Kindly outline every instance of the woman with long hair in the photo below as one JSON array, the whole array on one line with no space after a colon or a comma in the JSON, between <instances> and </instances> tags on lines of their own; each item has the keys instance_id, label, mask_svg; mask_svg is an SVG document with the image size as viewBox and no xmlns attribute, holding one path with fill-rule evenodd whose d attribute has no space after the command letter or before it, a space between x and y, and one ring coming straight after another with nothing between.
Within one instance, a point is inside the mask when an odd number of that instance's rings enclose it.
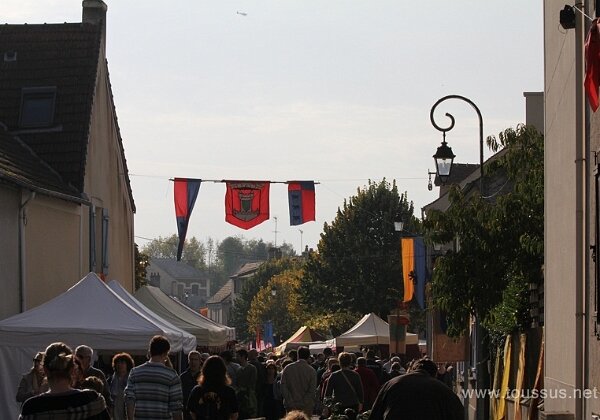
<instances>
[{"instance_id":1,"label":"woman with long hair","mask_svg":"<svg viewBox=\"0 0 600 420\"><path fill-rule=\"evenodd\" d=\"M103 397L95 391L88 389L82 391L71 387L72 374L74 367L73 351L65 344L60 342L49 345L46 350L43 364L43 368L48 380L49 392L29 398L22 406L20 420L35 420L41 418L59 418L63 420L81 419L92 420L111 420Z\"/></svg>"},{"instance_id":2,"label":"woman with long hair","mask_svg":"<svg viewBox=\"0 0 600 420\"><path fill-rule=\"evenodd\" d=\"M187 409L194 420L238 420L238 405L235 392L233 388L229 386L230 380L227 375L226 367L222 358L218 356L211 356L203 364L198 383L191 391L187 404Z\"/></svg>"},{"instance_id":3,"label":"woman with long hair","mask_svg":"<svg viewBox=\"0 0 600 420\"><path fill-rule=\"evenodd\" d=\"M110 383L109 388L111 396L113 402L112 413L113 420L127 420L124 391L126 386L129 373L134 366L133 358L127 353L117 353L112 359L113 374L109 382Z\"/></svg>"},{"instance_id":4,"label":"woman with long hair","mask_svg":"<svg viewBox=\"0 0 600 420\"><path fill-rule=\"evenodd\" d=\"M16 396L16 401L22 403L31 397L46 392L48 389L48 384L44 374L43 365L44 352L38 352L33 359L33 365L29 372L23 376L19 384Z\"/></svg>"}]
</instances>

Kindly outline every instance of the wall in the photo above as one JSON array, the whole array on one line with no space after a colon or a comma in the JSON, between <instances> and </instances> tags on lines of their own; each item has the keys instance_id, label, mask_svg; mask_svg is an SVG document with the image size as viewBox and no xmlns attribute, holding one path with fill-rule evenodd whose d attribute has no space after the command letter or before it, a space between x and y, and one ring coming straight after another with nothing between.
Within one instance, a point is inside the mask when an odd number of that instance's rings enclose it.
<instances>
[{"instance_id":1,"label":"wall","mask_svg":"<svg viewBox=\"0 0 600 420\"><path fill-rule=\"evenodd\" d=\"M544 385L546 389L564 389L570 393L575 385L575 277L576 269L575 252L576 211L575 204L575 106L575 30L565 30L559 26L559 12L565 5L564 1L548 0L544 2L545 116L545 318L546 340ZM547 398L545 402L545 412L562 411L575 412L574 399Z\"/></svg>"},{"instance_id":2,"label":"wall","mask_svg":"<svg viewBox=\"0 0 600 420\"><path fill-rule=\"evenodd\" d=\"M20 192L16 189L0 184L0 286L3 290L0 294L0 320L20 312L19 311L20 307L19 264L19 244L18 215L20 200Z\"/></svg>"},{"instance_id":3,"label":"wall","mask_svg":"<svg viewBox=\"0 0 600 420\"><path fill-rule=\"evenodd\" d=\"M92 203L99 208L108 209L109 221L108 250L108 269L106 280L116 279L130 292L134 292L134 227L133 210L129 198L126 173L120 150L114 111L110 94L107 68L103 56L100 57L97 81L91 121L84 189ZM95 271L100 272L102 268L99 260Z\"/></svg>"},{"instance_id":4,"label":"wall","mask_svg":"<svg viewBox=\"0 0 600 420\"><path fill-rule=\"evenodd\" d=\"M26 269L25 274L27 295L25 311L52 299L64 292L83 277L80 271L81 254L80 250L81 230L81 224L80 205L74 203L37 194L26 206L27 223L24 229L25 235L25 261Z\"/></svg>"}]
</instances>

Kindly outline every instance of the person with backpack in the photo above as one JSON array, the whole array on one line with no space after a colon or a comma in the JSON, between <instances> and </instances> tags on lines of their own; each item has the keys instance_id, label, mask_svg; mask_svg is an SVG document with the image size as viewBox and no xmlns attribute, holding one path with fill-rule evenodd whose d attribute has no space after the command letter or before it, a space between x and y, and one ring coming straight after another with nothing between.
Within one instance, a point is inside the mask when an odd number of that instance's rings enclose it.
<instances>
[{"instance_id":1,"label":"person with backpack","mask_svg":"<svg viewBox=\"0 0 600 420\"><path fill-rule=\"evenodd\" d=\"M230 385L230 381L227 375L227 371L225 363L221 357L217 356L211 356L205 362L202 368L198 385L193 388L190 394L187 404L187 408L193 420L238 420L238 404L235 391Z\"/></svg>"}]
</instances>

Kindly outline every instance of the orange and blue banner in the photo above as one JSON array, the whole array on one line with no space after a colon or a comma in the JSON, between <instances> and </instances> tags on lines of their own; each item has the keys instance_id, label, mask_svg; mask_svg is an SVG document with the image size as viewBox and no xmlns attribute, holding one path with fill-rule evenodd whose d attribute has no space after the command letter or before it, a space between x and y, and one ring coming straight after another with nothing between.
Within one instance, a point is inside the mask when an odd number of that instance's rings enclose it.
<instances>
[{"instance_id":1,"label":"orange and blue banner","mask_svg":"<svg viewBox=\"0 0 600 420\"><path fill-rule=\"evenodd\" d=\"M197 179L179 178L174 178L174 197L178 234L179 239L177 253L177 261L180 261L187 232L190 217L197 197L202 180Z\"/></svg>"},{"instance_id":2,"label":"orange and blue banner","mask_svg":"<svg viewBox=\"0 0 600 420\"><path fill-rule=\"evenodd\" d=\"M425 286L427 274L426 265L426 247L422 237L418 237L401 238L401 250L403 274L404 292L403 302L410 302L416 294L418 303L423 310L425 307Z\"/></svg>"},{"instance_id":3,"label":"orange and blue banner","mask_svg":"<svg viewBox=\"0 0 600 420\"><path fill-rule=\"evenodd\" d=\"M288 181L288 196L289 202L290 224L291 226L300 225L309 221L315 221L315 185L314 181Z\"/></svg>"}]
</instances>

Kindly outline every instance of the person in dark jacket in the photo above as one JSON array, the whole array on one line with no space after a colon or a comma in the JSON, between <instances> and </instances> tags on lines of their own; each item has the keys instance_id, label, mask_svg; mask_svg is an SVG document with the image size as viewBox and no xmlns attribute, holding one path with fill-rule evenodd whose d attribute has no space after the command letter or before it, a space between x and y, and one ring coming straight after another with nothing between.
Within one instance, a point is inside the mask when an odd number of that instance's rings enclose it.
<instances>
[{"instance_id":1,"label":"person in dark jacket","mask_svg":"<svg viewBox=\"0 0 600 420\"><path fill-rule=\"evenodd\" d=\"M351 353L341 352L338 358L341 369L331 374L327 382L325 396L329 397L333 396L335 403L339 403L343 410L350 408L359 413L362 408L364 400L363 393L363 387L360 375L352 369L351 365L352 361Z\"/></svg>"},{"instance_id":2,"label":"person in dark jacket","mask_svg":"<svg viewBox=\"0 0 600 420\"><path fill-rule=\"evenodd\" d=\"M442 382L436 379L437 367L435 363L428 359L419 359L408 373L394 378L383 385L377 397L368 420L401 420L405 419L416 420L462 420L464 416L464 409L457 395Z\"/></svg>"}]
</instances>

